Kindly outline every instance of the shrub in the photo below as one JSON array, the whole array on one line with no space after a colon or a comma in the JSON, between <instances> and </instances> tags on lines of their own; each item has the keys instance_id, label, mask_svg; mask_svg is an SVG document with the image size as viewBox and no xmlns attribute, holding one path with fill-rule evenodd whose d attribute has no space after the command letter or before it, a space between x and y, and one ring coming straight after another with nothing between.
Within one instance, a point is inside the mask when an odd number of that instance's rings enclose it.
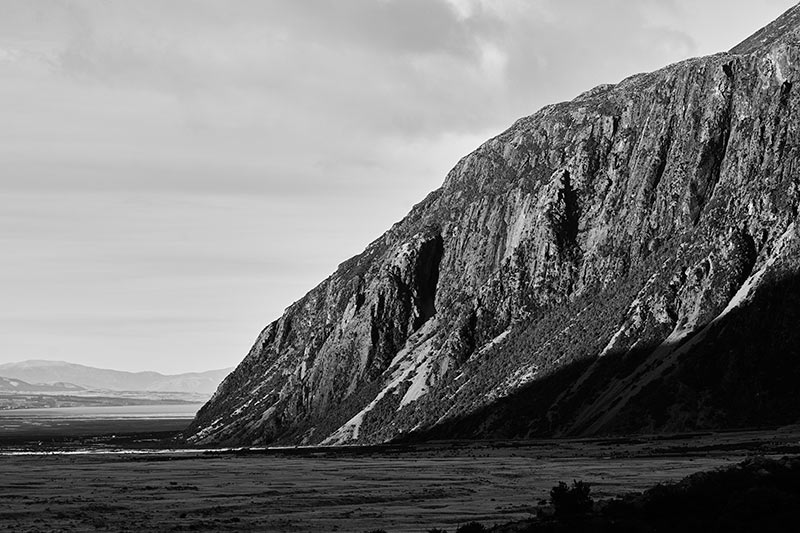
<instances>
[{"instance_id":1,"label":"shrub","mask_svg":"<svg viewBox=\"0 0 800 533\"><path fill-rule=\"evenodd\" d=\"M590 484L580 481L574 481L570 488L566 483L561 482L556 486L551 489L550 494L551 500L557 517L562 518L581 516L589 513L592 509L593 502L590 493Z\"/></svg>"},{"instance_id":2,"label":"shrub","mask_svg":"<svg viewBox=\"0 0 800 533\"><path fill-rule=\"evenodd\" d=\"M463 525L459 527L456 531L456 533L487 533L488 531L486 527L479 523L474 521Z\"/></svg>"}]
</instances>

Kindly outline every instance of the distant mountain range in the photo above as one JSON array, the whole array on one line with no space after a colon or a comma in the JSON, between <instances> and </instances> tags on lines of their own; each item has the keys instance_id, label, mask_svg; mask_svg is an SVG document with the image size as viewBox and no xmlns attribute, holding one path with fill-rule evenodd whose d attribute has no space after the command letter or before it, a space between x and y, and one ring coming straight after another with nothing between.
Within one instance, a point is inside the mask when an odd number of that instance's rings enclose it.
<instances>
[{"instance_id":1,"label":"distant mountain range","mask_svg":"<svg viewBox=\"0 0 800 533\"><path fill-rule=\"evenodd\" d=\"M71 383L57 382L51 384L31 383L18 379L0 377L0 392L12 392L16 393L27 392L76 392L86 390L82 387Z\"/></svg>"},{"instance_id":2,"label":"distant mountain range","mask_svg":"<svg viewBox=\"0 0 800 533\"><path fill-rule=\"evenodd\" d=\"M8 391L19 390L23 383L27 387L46 387L42 389L27 388L26 391L76 391L82 388L113 391L139 391L213 394L219 384L232 369L224 369L168 375L150 371L138 372L129 372L98 368L60 361L29 360L20 362L0 364L0 391ZM22 382L17 386L12 385L15 380ZM52 388L61 386L74 388Z\"/></svg>"}]
</instances>

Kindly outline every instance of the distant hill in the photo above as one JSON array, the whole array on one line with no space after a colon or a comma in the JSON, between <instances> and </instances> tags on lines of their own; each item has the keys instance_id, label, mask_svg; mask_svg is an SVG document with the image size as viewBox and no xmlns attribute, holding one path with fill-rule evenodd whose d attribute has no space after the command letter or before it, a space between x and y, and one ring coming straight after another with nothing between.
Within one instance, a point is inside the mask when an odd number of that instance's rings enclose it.
<instances>
[{"instance_id":1,"label":"distant hill","mask_svg":"<svg viewBox=\"0 0 800 533\"><path fill-rule=\"evenodd\" d=\"M59 389L63 390L79 390L80 388L108 390L113 391L141 391L213 394L219 384L232 369L225 369L169 375L150 371L140 372L129 372L98 368L60 361L28 360L28 361L0 364L0 376L29 383L54 385L60 383L76 384L79 389ZM14 390L1 388L0 390Z\"/></svg>"},{"instance_id":2,"label":"distant hill","mask_svg":"<svg viewBox=\"0 0 800 533\"><path fill-rule=\"evenodd\" d=\"M73 392L86 390L82 387L71 383L57 382L49 384L31 383L18 379L4 377L0 377L0 392Z\"/></svg>"}]
</instances>

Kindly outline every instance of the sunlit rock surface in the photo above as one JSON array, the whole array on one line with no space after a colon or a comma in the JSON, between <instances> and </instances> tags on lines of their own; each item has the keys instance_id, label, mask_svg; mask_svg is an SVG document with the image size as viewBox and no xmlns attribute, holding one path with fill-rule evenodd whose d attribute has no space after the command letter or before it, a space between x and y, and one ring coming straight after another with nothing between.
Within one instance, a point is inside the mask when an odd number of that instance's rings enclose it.
<instances>
[{"instance_id":1,"label":"sunlit rock surface","mask_svg":"<svg viewBox=\"0 0 800 533\"><path fill-rule=\"evenodd\" d=\"M340 444L380 442L400 437L515 437L673 431L785 424L800 419L800 327L800 227L796 224L800 175L800 86L795 86L800 68L800 8L795 8L730 52L686 61L589 91L570 102L549 106L520 121L461 160L434 192L358 256L347 261L261 333L251 351L202 410L186 434L188 442L239 444Z\"/></svg>"}]
</instances>

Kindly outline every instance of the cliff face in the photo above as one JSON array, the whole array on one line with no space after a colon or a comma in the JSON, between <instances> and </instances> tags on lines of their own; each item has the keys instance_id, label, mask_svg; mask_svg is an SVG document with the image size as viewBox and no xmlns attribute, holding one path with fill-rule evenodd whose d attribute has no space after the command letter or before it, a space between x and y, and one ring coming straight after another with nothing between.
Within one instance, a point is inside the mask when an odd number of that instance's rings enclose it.
<instances>
[{"instance_id":1,"label":"cliff face","mask_svg":"<svg viewBox=\"0 0 800 533\"><path fill-rule=\"evenodd\" d=\"M380 442L412 432L421 436L482 436L591 435L624 431L662 431L788 423L800 419L800 402L793 390L800 377L800 228L796 223L800 189L800 97L793 85L800 71L800 6L729 52L683 62L592 90L570 102L549 106L525 118L460 161L439 188L411 210L410 214L296 303L261 333L251 351L201 411L186 434L192 443L288 444Z\"/></svg>"}]
</instances>

